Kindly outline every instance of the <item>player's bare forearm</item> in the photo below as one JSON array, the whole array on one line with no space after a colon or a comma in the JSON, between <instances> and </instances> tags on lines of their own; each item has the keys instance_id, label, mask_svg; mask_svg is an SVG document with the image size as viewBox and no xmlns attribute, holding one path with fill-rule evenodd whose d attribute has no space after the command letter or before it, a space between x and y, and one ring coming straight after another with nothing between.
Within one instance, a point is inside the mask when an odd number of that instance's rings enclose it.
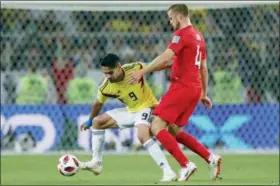
<instances>
[{"instance_id":1,"label":"player's bare forearm","mask_svg":"<svg viewBox=\"0 0 280 186\"><path fill-rule=\"evenodd\" d=\"M167 65L168 61L165 59L164 58L162 55L160 55L152 61L152 63L144 68L143 69L143 74L147 74L155 71L159 71L165 69L165 68Z\"/></svg>"},{"instance_id":2,"label":"player's bare forearm","mask_svg":"<svg viewBox=\"0 0 280 186\"><path fill-rule=\"evenodd\" d=\"M173 61L168 62L165 66L164 66L160 69L156 71L159 71L171 68L172 66Z\"/></svg>"},{"instance_id":3,"label":"player's bare forearm","mask_svg":"<svg viewBox=\"0 0 280 186\"><path fill-rule=\"evenodd\" d=\"M172 66L172 62L173 61L169 62L163 66L158 67L156 70L153 71L159 71L171 68Z\"/></svg>"},{"instance_id":4,"label":"player's bare forearm","mask_svg":"<svg viewBox=\"0 0 280 186\"><path fill-rule=\"evenodd\" d=\"M80 126L80 130L83 131L85 131L89 129L93 124L93 118L94 118L98 115L100 111L103 106L103 103L101 103L97 100L93 103L92 108L90 118L83 124Z\"/></svg>"},{"instance_id":5,"label":"player's bare forearm","mask_svg":"<svg viewBox=\"0 0 280 186\"><path fill-rule=\"evenodd\" d=\"M91 117L94 118L98 115L103 106L103 103L100 103L97 99L93 104L92 106Z\"/></svg>"},{"instance_id":6,"label":"player's bare forearm","mask_svg":"<svg viewBox=\"0 0 280 186\"><path fill-rule=\"evenodd\" d=\"M203 90L202 94L203 98L205 96L207 96L208 80L208 70L206 60L202 61L202 62L200 70L200 74L202 83L202 92Z\"/></svg>"},{"instance_id":7,"label":"player's bare forearm","mask_svg":"<svg viewBox=\"0 0 280 186\"><path fill-rule=\"evenodd\" d=\"M163 70L170 67L170 60L171 62L174 56L174 52L168 48L165 52L155 58L149 65L144 68L143 69L143 74L151 73L151 72Z\"/></svg>"}]
</instances>

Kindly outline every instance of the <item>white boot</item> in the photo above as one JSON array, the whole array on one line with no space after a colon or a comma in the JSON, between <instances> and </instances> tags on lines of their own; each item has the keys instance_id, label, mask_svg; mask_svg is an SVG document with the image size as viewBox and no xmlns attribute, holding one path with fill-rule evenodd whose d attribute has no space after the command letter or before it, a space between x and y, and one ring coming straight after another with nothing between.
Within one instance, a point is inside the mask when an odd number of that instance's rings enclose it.
<instances>
[{"instance_id":1,"label":"white boot","mask_svg":"<svg viewBox=\"0 0 280 186\"><path fill-rule=\"evenodd\" d=\"M178 181L187 181L191 175L192 176L194 173L195 171L196 173L197 168L195 164L191 162L189 162L188 161L187 166L186 168L181 168L180 173L180 177Z\"/></svg>"},{"instance_id":2,"label":"white boot","mask_svg":"<svg viewBox=\"0 0 280 186\"><path fill-rule=\"evenodd\" d=\"M79 162L79 165L82 170L87 170L92 172L96 175L97 175L101 174L102 170L103 166L102 168L102 163L101 161L91 160L92 161L84 162Z\"/></svg>"},{"instance_id":3,"label":"white boot","mask_svg":"<svg viewBox=\"0 0 280 186\"><path fill-rule=\"evenodd\" d=\"M210 178L213 180L217 180L215 179L219 178L220 173L221 169L221 164L222 160L221 156L217 155L211 154L209 158L210 164L209 162L210 172Z\"/></svg>"},{"instance_id":4,"label":"white boot","mask_svg":"<svg viewBox=\"0 0 280 186\"><path fill-rule=\"evenodd\" d=\"M177 177L176 173L171 170L167 171L164 171L164 173L163 178L159 181L163 182L166 182L177 181L178 177Z\"/></svg>"}]
</instances>

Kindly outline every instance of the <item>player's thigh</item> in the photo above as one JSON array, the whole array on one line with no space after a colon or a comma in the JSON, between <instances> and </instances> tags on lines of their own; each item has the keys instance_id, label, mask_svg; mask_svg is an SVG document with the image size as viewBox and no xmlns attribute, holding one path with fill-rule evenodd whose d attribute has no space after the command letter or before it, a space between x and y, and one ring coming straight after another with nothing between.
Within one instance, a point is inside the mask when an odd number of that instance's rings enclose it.
<instances>
[{"instance_id":1,"label":"player's thigh","mask_svg":"<svg viewBox=\"0 0 280 186\"><path fill-rule=\"evenodd\" d=\"M182 112L180 116L179 116L175 122L176 124L177 125L181 127L187 124L189 119L193 113L195 109L199 102L200 98L200 92L198 91L193 91L193 95L188 101L186 105L185 104L184 112Z\"/></svg>"},{"instance_id":2,"label":"player's thigh","mask_svg":"<svg viewBox=\"0 0 280 186\"><path fill-rule=\"evenodd\" d=\"M106 113L105 113L101 115L95 118L94 117L93 124L93 128L96 129L103 129L114 128L118 128L117 122L109 115Z\"/></svg>"},{"instance_id":3,"label":"player's thigh","mask_svg":"<svg viewBox=\"0 0 280 186\"><path fill-rule=\"evenodd\" d=\"M185 100L184 100L186 95L183 87L177 87L179 88L173 87L172 86L162 98L159 104L155 109L153 112L153 114L159 117L164 120L169 124L175 123L175 122L179 116L180 116L183 111L182 106L183 105Z\"/></svg>"},{"instance_id":4,"label":"player's thigh","mask_svg":"<svg viewBox=\"0 0 280 186\"><path fill-rule=\"evenodd\" d=\"M134 124L137 130L137 135L139 140L143 143L149 139L150 139L151 135L150 127L151 127L152 112L152 108L148 108L144 109L135 113L134 114Z\"/></svg>"},{"instance_id":5,"label":"player's thigh","mask_svg":"<svg viewBox=\"0 0 280 186\"><path fill-rule=\"evenodd\" d=\"M162 130L167 128L168 124L168 122L160 117L158 116L154 116L153 120L151 124L151 131L154 136L155 136Z\"/></svg>"},{"instance_id":6,"label":"player's thigh","mask_svg":"<svg viewBox=\"0 0 280 186\"><path fill-rule=\"evenodd\" d=\"M116 124L122 129L126 128L130 128L134 126L134 118L132 113L128 112L126 108L119 108L111 110L110 110L105 113L115 120Z\"/></svg>"},{"instance_id":7,"label":"player's thigh","mask_svg":"<svg viewBox=\"0 0 280 186\"><path fill-rule=\"evenodd\" d=\"M151 126L152 112L152 108L147 108L145 109L144 109L140 111L133 113L133 117L134 123L135 126L140 125L145 125L149 127Z\"/></svg>"}]
</instances>

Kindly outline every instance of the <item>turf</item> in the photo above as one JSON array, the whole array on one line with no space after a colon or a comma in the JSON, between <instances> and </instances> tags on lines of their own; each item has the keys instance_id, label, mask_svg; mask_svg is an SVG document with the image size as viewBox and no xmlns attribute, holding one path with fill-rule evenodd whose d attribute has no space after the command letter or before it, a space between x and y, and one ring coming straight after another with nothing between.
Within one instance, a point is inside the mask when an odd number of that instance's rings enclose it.
<instances>
[{"instance_id":1,"label":"turf","mask_svg":"<svg viewBox=\"0 0 280 186\"><path fill-rule=\"evenodd\" d=\"M1 185L21 184L30 185L56 185L60 184L67 185L102 185L106 184L113 185L127 185L131 184L138 185L151 185L155 184L159 185L163 185L163 183L158 183L162 175L161 171L154 163L150 156L146 155L104 155L103 173L99 176L95 176L91 173L86 171L79 171L74 177L64 177L58 173L56 166L59 155L41 155L39 156L1 156ZM198 170L196 173L187 183L177 182L167 183L170 185L225 185L245 185L249 184L254 185L279 185L279 155L223 155L222 174L222 179L214 182L209 180L208 175L208 168L205 162L195 155L192 155L188 157L198 166ZM168 155L168 158L174 170L178 172L179 168L178 164ZM88 155L76 155L81 160L87 160L91 157Z\"/></svg>"}]
</instances>

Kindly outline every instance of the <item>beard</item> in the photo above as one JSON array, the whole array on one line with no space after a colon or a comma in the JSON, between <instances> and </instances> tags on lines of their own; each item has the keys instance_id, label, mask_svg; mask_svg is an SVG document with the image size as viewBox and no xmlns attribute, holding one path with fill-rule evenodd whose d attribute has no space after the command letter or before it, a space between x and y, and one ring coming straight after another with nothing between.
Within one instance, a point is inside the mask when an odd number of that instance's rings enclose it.
<instances>
[{"instance_id":1,"label":"beard","mask_svg":"<svg viewBox=\"0 0 280 186\"><path fill-rule=\"evenodd\" d=\"M174 30L176 30L180 28L180 23L178 22L176 22L174 26Z\"/></svg>"},{"instance_id":2,"label":"beard","mask_svg":"<svg viewBox=\"0 0 280 186\"><path fill-rule=\"evenodd\" d=\"M180 28L180 24L178 22L176 23L175 23L171 25L174 31L175 31Z\"/></svg>"}]
</instances>

